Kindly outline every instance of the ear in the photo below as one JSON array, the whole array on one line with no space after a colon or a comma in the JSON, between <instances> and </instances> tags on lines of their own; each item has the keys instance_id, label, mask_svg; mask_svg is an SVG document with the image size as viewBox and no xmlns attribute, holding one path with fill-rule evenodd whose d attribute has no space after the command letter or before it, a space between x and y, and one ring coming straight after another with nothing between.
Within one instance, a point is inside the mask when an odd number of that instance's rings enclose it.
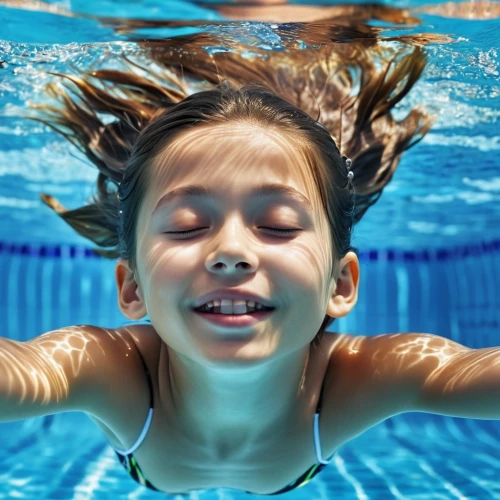
<instances>
[{"instance_id":1,"label":"ear","mask_svg":"<svg viewBox=\"0 0 500 500\"><path fill-rule=\"evenodd\" d=\"M338 318L346 316L353 308L357 302L358 294L360 266L358 258L354 252L348 252L344 258L337 264L337 269L334 277L335 281L332 285L332 293L326 313L329 317Z\"/></svg>"},{"instance_id":2,"label":"ear","mask_svg":"<svg viewBox=\"0 0 500 500\"><path fill-rule=\"evenodd\" d=\"M118 304L121 311L126 317L132 320L140 319L147 315L147 311L142 292L139 284L130 268L129 261L119 258L116 265L115 272L115 277L118 290Z\"/></svg>"}]
</instances>

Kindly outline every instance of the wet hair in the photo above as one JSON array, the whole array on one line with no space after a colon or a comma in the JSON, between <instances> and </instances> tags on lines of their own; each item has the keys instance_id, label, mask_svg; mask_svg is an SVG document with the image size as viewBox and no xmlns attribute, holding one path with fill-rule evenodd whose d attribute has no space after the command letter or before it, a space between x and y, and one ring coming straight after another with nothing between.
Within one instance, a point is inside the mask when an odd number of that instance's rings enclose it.
<instances>
[{"instance_id":1,"label":"wet hair","mask_svg":"<svg viewBox=\"0 0 500 500\"><path fill-rule=\"evenodd\" d=\"M144 199L150 181L147 174L155 158L179 137L181 133L197 127L233 123L245 123L273 129L292 141L296 147L305 149L309 176L313 178L329 222L334 248L334 255L343 256L354 249L351 245L351 233L354 214L354 197L353 186L348 182L346 166L335 143L327 129L304 112L268 90L256 85L246 85L235 89L226 81L209 90L198 92L186 98L151 121L140 133L135 143L118 190L122 212L118 232L121 257L129 259L132 269L136 268L136 238L135 232L140 201Z\"/></svg>"},{"instance_id":2,"label":"wet hair","mask_svg":"<svg viewBox=\"0 0 500 500\"><path fill-rule=\"evenodd\" d=\"M95 251L106 257L128 259L132 270L136 269L136 228L139 209L147 191L148 173L155 157L184 132L198 127L240 122L270 127L302 149L307 158L307 171L316 188L329 224L334 262L356 249L351 246L352 228L378 199L394 173L402 153L423 137L433 121L423 109L414 109L402 120L396 122L390 111L407 93L418 79L425 65L425 55L420 47L378 50L371 41L369 49L363 44L349 44L349 51L344 47L325 47L312 51L303 50L290 53L277 52L251 61L234 52L208 55L203 51L164 47L160 52L157 43L149 55L156 65L145 69L124 57L131 71L101 70L85 73L81 76L59 74L63 89L52 81L45 90L63 106L36 104L37 114L31 118L41 121L63 135L81 150L98 169L97 192L87 205L69 211L50 195L41 194L42 200L57 212L73 229L99 246ZM353 183L349 181L343 155L352 159ZM326 315L318 335L333 323L334 319Z\"/></svg>"}]
</instances>

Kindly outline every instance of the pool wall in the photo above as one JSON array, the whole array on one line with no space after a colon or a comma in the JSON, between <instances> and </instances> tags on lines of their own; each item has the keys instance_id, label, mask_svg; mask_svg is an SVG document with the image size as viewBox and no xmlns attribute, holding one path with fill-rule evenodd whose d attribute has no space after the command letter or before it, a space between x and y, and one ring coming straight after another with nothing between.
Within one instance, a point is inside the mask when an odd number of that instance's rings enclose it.
<instances>
[{"instance_id":1,"label":"pool wall","mask_svg":"<svg viewBox=\"0 0 500 500\"><path fill-rule=\"evenodd\" d=\"M330 329L360 335L405 332L427 332L450 338L469 347L478 348L500 345L500 240L458 248L417 251L377 250L359 252L361 270L358 303L347 317L336 320ZM28 245L0 243L0 279L7 292L0 302L0 325L3 336L19 340L26 340L45 332L69 325L90 324L106 327L116 327L127 320L118 309L114 272L115 262L99 257L88 248L68 245Z\"/></svg>"}]
</instances>

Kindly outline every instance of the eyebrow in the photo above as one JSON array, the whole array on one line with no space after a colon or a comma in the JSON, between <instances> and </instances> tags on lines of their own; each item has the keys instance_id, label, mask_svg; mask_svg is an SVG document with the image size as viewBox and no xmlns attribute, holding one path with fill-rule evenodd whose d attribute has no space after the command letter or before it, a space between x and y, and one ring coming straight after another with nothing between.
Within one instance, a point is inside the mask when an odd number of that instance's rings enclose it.
<instances>
[{"instance_id":1,"label":"eyebrow","mask_svg":"<svg viewBox=\"0 0 500 500\"><path fill-rule=\"evenodd\" d=\"M217 197L217 193L212 189L202 185L185 185L177 188L167 193L161 197L151 214L152 216L161 208L173 202L174 200L190 196L209 198ZM269 196L285 196L293 199L301 204L305 205L310 210L312 210L312 204L305 196L293 187L275 183L269 184L261 184L250 191L250 196L262 197Z\"/></svg>"}]
</instances>

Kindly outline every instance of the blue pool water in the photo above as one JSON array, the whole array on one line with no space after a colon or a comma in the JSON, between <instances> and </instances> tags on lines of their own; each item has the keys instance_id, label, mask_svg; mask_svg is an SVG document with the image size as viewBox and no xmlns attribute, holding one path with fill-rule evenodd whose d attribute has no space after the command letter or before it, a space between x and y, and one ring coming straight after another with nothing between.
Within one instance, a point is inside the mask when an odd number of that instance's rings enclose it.
<instances>
[{"instance_id":1,"label":"blue pool water","mask_svg":"<svg viewBox=\"0 0 500 500\"><path fill-rule=\"evenodd\" d=\"M429 43L425 48L429 61L422 77L396 111L402 116L417 104L424 104L438 116L432 129L419 144L405 154L391 183L354 231L353 244L360 250L361 278L358 304L352 313L334 324L336 331L362 335L416 331L434 333L473 348L500 346L500 139L498 120L500 113L500 72L498 40L500 13L480 16L482 3L469 1L466 15L437 2L404 1L384 4L411 13L420 23L397 24L371 18L365 25L382 28L382 36L425 33L449 35L451 43ZM126 320L117 309L112 262L92 255L88 241L75 234L39 200L38 192L52 193L67 207L81 206L93 191L97 170L83 163L81 154L48 128L15 116L29 100L42 101L43 86L54 78L46 73L78 71L92 66L113 67L122 53L137 56L137 39L180 36L205 30L270 50L282 50L283 35L294 31L294 23L230 21L210 7L215 2L190 2L70 1L38 3L38 10L0 2L0 126L0 283L6 292L0 295L0 324L2 336L23 340L66 325L87 324L114 327ZM421 413L409 413L388 419L342 447L329 467L306 486L285 495L294 499L477 499L500 498L500 422L446 417ZM101 433L84 414L70 413L0 424L0 498L100 499L160 497L133 482L120 465ZM125 33L117 29L116 18L159 20L205 20L207 25L144 27ZM205 500L250 497L232 490L218 489L186 496ZM315 4L332 5L324 0Z\"/></svg>"}]
</instances>

